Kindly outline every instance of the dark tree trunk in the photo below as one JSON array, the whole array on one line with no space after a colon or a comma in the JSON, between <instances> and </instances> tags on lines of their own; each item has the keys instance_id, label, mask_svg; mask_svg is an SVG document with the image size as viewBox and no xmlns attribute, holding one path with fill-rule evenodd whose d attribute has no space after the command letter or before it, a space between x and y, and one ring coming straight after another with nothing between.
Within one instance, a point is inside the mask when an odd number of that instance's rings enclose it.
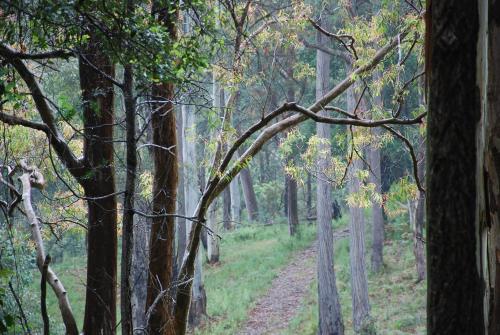
<instances>
[{"instance_id":1,"label":"dark tree trunk","mask_svg":"<svg viewBox=\"0 0 500 335\"><path fill-rule=\"evenodd\" d=\"M95 67L109 76L114 78L114 67L110 59L102 53L101 46L94 34L90 32L90 40L79 61L80 81L83 103L84 125L84 149L85 165L89 167L90 175L82 177L79 181L83 186L86 197L93 198L88 200L88 247L87 280L84 323L83 330L85 334L114 334L116 322L117 250L117 207L115 191L113 145L114 103L113 84L100 73L92 68Z\"/></svg>"},{"instance_id":2,"label":"dark tree trunk","mask_svg":"<svg viewBox=\"0 0 500 335\"><path fill-rule=\"evenodd\" d=\"M124 212L122 224L122 248L121 271L121 292L120 296L121 302L121 313L122 335L132 335L133 331L132 294L132 286L131 279L134 231L134 202L136 178L137 166L136 139L136 108L135 99L133 95L133 72L132 65L128 64L124 66L124 93L126 120L126 180L124 202Z\"/></svg>"},{"instance_id":3,"label":"dark tree trunk","mask_svg":"<svg viewBox=\"0 0 500 335\"><path fill-rule=\"evenodd\" d=\"M324 178L317 177L317 200L318 258L317 266L318 278L318 290L319 322L318 335L343 335L344 331L338 293L336 285L336 281L333 258L334 251L333 240L331 202L332 187ZM317 51L316 68L316 96L318 100L321 97L328 91L330 68L330 56L322 51ZM328 169L328 154L331 150L330 146L322 142L318 146L318 157L317 166L320 171ZM317 123L316 126L317 132L317 136L322 139L330 140L331 134L331 126L327 124ZM318 34L318 42L319 44L328 42L327 38ZM318 115L326 115L326 111L320 111Z\"/></svg>"},{"instance_id":4,"label":"dark tree trunk","mask_svg":"<svg viewBox=\"0 0 500 335\"><path fill-rule=\"evenodd\" d=\"M298 218L297 187L297 183L295 179L288 175L286 175L286 182L288 191L287 194L288 213L287 214L289 230L289 235L294 236L297 232L299 222Z\"/></svg>"},{"instance_id":5,"label":"dark tree trunk","mask_svg":"<svg viewBox=\"0 0 500 335\"><path fill-rule=\"evenodd\" d=\"M481 99L484 95L478 73L481 55L478 51L480 44L478 2L465 0L455 1L432 1L430 10L432 27L428 48L430 52L427 68L431 70L429 81L429 104L427 156L427 187L426 191L428 283L427 330L429 335L468 334L484 334L487 315L484 311L485 285L481 252L483 239L484 215L478 218L478 200L483 196L480 191L482 169L478 154L478 122L481 117Z\"/></svg>"},{"instance_id":6,"label":"dark tree trunk","mask_svg":"<svg viewBox=\"0 0 500 335\"><path fill-rule=\"evenodd\" d=\"M498 209L500 202L500 88L500 0L490 0L488 9L489 13L488 34L489 39L488 44L489 55L488 62L489 66L488 77L488 108L487 153L486 164L488 201L487 209L490 214L490 227L491 225L489 246L490 250L490 264L491 284L494 285L494 290L490 292L493 302L491 309L490 334L500 334L500 212Z\"/></svg>"},{"instance_id":7,"label":"dark tree trunk","mask_svg":"<svg viewBox=\"0 0 500 335\"><path fill-rule=\"evenodd\" d=\"M185 162L184 155L184 149L186 138L184 135L183 122L185 115L184 108L186 107L182 105L182 112L177 114L176 123L177 121L177 135L178 157L178 161L183 167L178 170L178 181L177 212L182 215L188 216L193 215L186 210L186 199L184 190L187 176L185 175L186 169L184 166ZM185 218L176 218L176 225L177 227L176 232L177 239L176 258L177 269L181 266L186 246L186 227L187 223ZM190 167L189 171L192 175L197 177L197 175L195 167Z\"/></svg>"},{"instance_id":8,"label":"dark tree trunk","mask_svg":"<svg viewBox=\"0 0 500 335\"><path fill-rule=\"evenodd\" d=\"M178 175L176 125L174 107L172 103L174 92L173 84L163 84L154 87L153 96L162 98L169 102L161 101L157 104L152 118L153 142L156 146L153 149L154 170L153 185L153 197L152 204L155 217L152 222L150 241L150 258L147 303L147 308L154 307L149 322L149 332L156 334L174 334L171 311L171 291L175 234L174 229L175 221L174 217L166 217L161 214L171 214L176 212L176 203ZM162 299L157 299L159 295L163 295ZM156 306L152 306L157 301Z\"/></svg>"}]
</instances>

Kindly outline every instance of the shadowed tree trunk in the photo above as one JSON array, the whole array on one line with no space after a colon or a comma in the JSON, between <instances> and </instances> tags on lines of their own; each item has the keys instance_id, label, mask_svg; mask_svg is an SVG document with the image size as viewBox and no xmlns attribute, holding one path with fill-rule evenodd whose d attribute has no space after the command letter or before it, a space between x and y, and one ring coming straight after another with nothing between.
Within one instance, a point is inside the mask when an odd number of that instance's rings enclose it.
<instances>
[{"instance_id":1,"label":"shadowed tree trunk","mask_svg":"<svg viewBox=\"0 0 500 335\"><path fill-rule=\"evenodd\" d=\"M426 273L424 236L425 214L425 193L419 191L418 194L417 205L415 218L414 245L414 253L416 261L417 281L422 281L425 277ZM418 154L418 176L421 181L425 180L425 140L421 138Z\"/></svg>"},{"instance_id":2,"label":"shadowed tree trunk","mask_svg":"<svg viewBox=\"0 0 500 335\"><path fill-rule=\"evenodd\" d=\"M185 187L185 178L190 177L197 176L196 168L189 168L189 175L186 175L185 166L184 168L185 161L184 154L187 138L184 133L184 123L185 111L186 105L181 107L182 112L178 114L176 119L177 125L178 160L182 168L179 168L179 177L177 203L177 212L182 215L189 216L193 213L188 213L185 207L186 200L184 191ZM178 217L176 220L176 235L177 241L176 254L176 262L177 268L181 266L186 246L186 225L187 223L185 218Z\"/></svg>"},{"instance_id":3,"label":"shadowed tree trunk","mask_svg":"<svg viewBox=\"0 0 500 335\"><path fill-rule=\"evenodd\" d=\"M336 283L333 258L334 249L333 244L333 233L331 224L332 220L331 203L332 186L323 178L317 177L317 208L318 260L317 264L318 280L318 292L319 320L318 335L344 335L344 329ZM316 98L319 99L328 91L330 70L330 55L318 50L316 56ZM329 144L322 142L318 145L318 159L317 164L319 171L323 171L327 169L329 164L328 159L331 149ZM331 134L331 126L328 124L316 123L317 138L330 140ZM328 43L328 39L318 33L318 44ZM326 115L326 111L320 111L318 115Z\"/></svg>"},{"instance_id":4,"label":"shadowed tree trunk","mask_svg":"<svg viewBox=\"0 0 500 335\"><path fill-rule=\"evenodd\" d=\"M485 83L485 37L484 23L487 17L484 12L485 1L431 1L430 18L428 27L427 70L429 89L429 110L427 140L427 186L426 190L428 285L427 330L430 335L474 334L484 335L489 313L484 289L489 286L485 259L487 216L484 206L485 195L483 174L484 122L483 108L486 96ZM498 16L498 6L491 14ZM484 25L480 31L480 21Z\"/></svg>"},{"instance_id":5,"label":"shadowed tree trunk","mask_svg":"<svg viewBox=\"0 0 500 335\"><path fill-rule=\"evenodd\" d=\"M116 322L117 248L117 207L115 191L113 145L114 103L113 84L103 75L93 68L96 67L110 77L114 77L114 67L110 59L102 53L101 46L93 32L89 32L90 39L79 61L80 85L82 92L85 142L84 149L85 165L89 167L90 174L79 179L88 198L88 237L87 286L86 290L84 323L83 330L85 334L114 334Z\"/></svg>"},{"instance_id":6,"label":"shadowed tree trunk","mask_svg":"<svg viewBox=\"0 0 500 335\"><path fill-rule=\"evenodd\" d=\"M231 217L235 224L237 224L241 222L240 211L241 213L241 198L239 186L239 175L232 180L230 184L231 198Z\"/></svg>"},{"instance_id":7,"label":"shadowed tree trunk","mask_svg":"<svg viewBox=\"0 0 500 335\"><path fill-rule=\"evenodd\" d=\"M121 313L122 335L132 335L133 331L132 282L132 267L134 231L134 204L137 166L136 139L136 107L135 98L133 95L133 70L132 65L128 64L124 66L124 94L126 126L126 180L123 210L124 210L122 225L122 248L121 271L121 292L120 296L121 302Z\"/></svg>"}]
</instances>

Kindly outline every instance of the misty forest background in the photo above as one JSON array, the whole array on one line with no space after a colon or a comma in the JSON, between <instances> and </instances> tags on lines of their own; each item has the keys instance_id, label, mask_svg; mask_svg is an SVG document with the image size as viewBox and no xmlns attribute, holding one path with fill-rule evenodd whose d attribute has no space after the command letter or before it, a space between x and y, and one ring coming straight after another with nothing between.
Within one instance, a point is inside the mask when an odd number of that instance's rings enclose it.
<instances>
[{"instance_id":1,"label":"misty forest background","mask_svg":"<svg viewBox=\"0 0 500 335\"><path fill-rule=\"evenodd\" d=\"M8 0L0 3L0 333L15 334L179 334L247 334L251 316L264 307L257 304L287 271L301 278L301 293L290 292L287 284L278 289L280 295L298 300L275 328L253 328L254 334L424 334L426 330L425 198L426 120L426 91L423 44L425 3L409 0L332 0L106 1ZM277 300L266 307L271 310L283 308ZM294 261L304 258L300 269Z\"/></svg>"}]
</instances>

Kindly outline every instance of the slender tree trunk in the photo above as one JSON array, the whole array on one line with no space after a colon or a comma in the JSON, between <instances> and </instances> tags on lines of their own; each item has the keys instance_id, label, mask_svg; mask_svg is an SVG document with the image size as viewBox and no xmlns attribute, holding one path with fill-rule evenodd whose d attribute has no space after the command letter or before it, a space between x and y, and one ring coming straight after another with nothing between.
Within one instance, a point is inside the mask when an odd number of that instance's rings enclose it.
<instances>
[{"instance_id":1,"label":"slender tree trunk","mask_svg":"<svg viewBox=\"0 0 500 335\"><path fill-rule=\"evenodd\" d=\"M490 272L492 276L491 282L494 286L494 290L490 293L493 298L493 304L490 306L492 313L490 325L490 334L500 334L500 211L496 208L500 202L500 88L500 0L489 0L488 48L489 52L488 59L489 68L488 75L488 118L487 120L489 127L487 134L487 148L486 169L488 178L487 185L488 198L489 202L487 205L490 213L491 229L489 245L490 249Z\"/></svg>"},{"instance_id":2,"label":"slender tree trunk","mask_svg":"<svg viewBox=\"0 0 500 335\"><path fill-rule=\"evenodd\" d=\"M121 303L121 313L122 335L132 335L133 331L132 283L131 282L132 263L134 239L134 202L136 178L137 166L136 139L136 106L135 99L133 95L133 70L132 65L128 64L124 66L124 90L126 122L126 180L124 202L124 212L122 224L122 248L121 271L121 293L120 297Z\"/></svg>"},{"instance_id":3,"label":"slender tree trunk","mask_svg":"<svg viewBox=\"0 0 500 335\"><path fill-rule=\"evenodd\" d=\"M231 216L235 224L237 224L241 222L240 211L241 213L241 197L239 187L239 176L237 176L231 181L230 185L231 197Z\"/></svg>"},{"instance_id":4,"label":"slender tree trunk","mask_svg":"<svg viewBox=\"0 0 500 335\"><path fill-rule=\"evenodd\" d=\"M424 236L425 214L425 192L419 192L418 195L416 212L415 219L414 242L414 253L416 261L417 282L424 280L426 275L425 252ZM420 147L418 151L418 176L421 181L425 180L425 140L421 139Z\"/></svg>"},{"instance_id":5,"label":"slender tree trunk","mask_svg":"<svg viewBox=\"0 0 500 335\"><path fill-rule=\"evenodd\" d=\"M117 250L117 205L115 191L113 139L114 109L114 99L113 84L100 73L93 69L96 67L109 76L114 78L114 67L110 59L103 54L96 36L90 31L90 40L79 61L80 77L80 85L82 92L84 123L84 156L86 160L85 164L90 168L91 174L78 180L83 186L88 202L88 247L87 282L84 323L83 330L85 334L114 334L116 322Z\"/></svg>"},{"instance_id":6,"label":"slender tree trunk","mask_svg":"<svg viewBox=\"0 0 500 335\"><path fill-rule=\"evenodd\" d=\"M286 202L287 216L289 229L289 233L292 237L297 233L298 227L299 222L298 213L297 181L291 176L285 173L286 195L287 197ZM288 77L287 101L295 101L295 88L293 80L293 66L296 60L295 53L292 48L292 51L290 51L289 68L287 72ZM287 158L287 164L293 160L293 151Z\"/></svg>"},{"instance_id":7,"label":"slender tree trunk","mask_svg":"<svg viewBox=\"0 0 500 335\"><path fill-rule=\"evenodd\" d=\"M374 334L373 323L370 317L370 309L367 280L365 256L365 225L363 208L356 204L349 206L350 218L350 250L351 286L353 309L352 307L354 329L357 333L366 334ZM360 158L355 156L348 171L348 187L349 193L354 194L359 193L361 181L358 179L357 174L363 167L363 163ZM347 110L352 113L358 104L354 90L355 85L347 90ZM365 109L364 103L360 103L357 109ZM356 137L356 130L353 126L352 131ZM362 148L357 148L357 152L363 152ZM361 114L365 111L359 110L357 112Z\"/></svg>"},{"instance_id":8,"label":"slender tree trunk","mask_svg":"<svg viewBox=\"0 0 500 335\"><path fill-rule=\"evenodd\" d=\"M427 186L426 190L428 285L427 330L429 335L440 335L463 334L480 335L485 334L489 314L485 291L489 286L484 254L488 223L484 205L485 195L483 170L484 127L485 85L485 36L484 23L488 17L484 12L485 1L432 1L428 11L430 18L428 46L429 108L427 139ZM498 9L490 14L498 16Z\"/></svg>"},{"instance_id":9,"label":"slender tree trunk","mask_svg":"<svg viewBox=\"0 0 500 335\"><path fill-rule=\"evenodd\" d=\"M215 199L209 207L208 212L207 223L207 227L212 231L207 233L207 259L209 264L215 264L219 262L219 249L214 247L219 242L217 241L218 237L213 233L214 229L217 225L217 207L220 202L218 199Z\"/></svg>"},{"instance_id":10,"label":"slender tree trunk","mask_svg":"<svg viewBox=\"0 0 500 335\"><path fill-rule=\"evenodd\" d=\"M196 144L194 137L196 130L196 117L194 107L189 105L184 105L182 110L183 114L183 137L185 140L184 147L184 173L185 177L184 190L184 195L186 212L188 216L193 216L196 211L196 206L199 199L197 167ZM195 326L199 324L202 318L206 313L206 296L203 283L202 272L202 251L201 245L196 256L193 284L192 297L189 315L189 324ZM186 222L186 239L188 238L193 226L192 220Z\"/></svg>"},{"instance_id":11,"label":"slender tree trunk","mask_svg":"<svg viewBox=\"0 0 500 335\"><path fill-rule=\"evenodd\" d=\"M371 265L372 271L376 273L381 271L383 267L384 226L384 222L383 209L380 203L374 202L372 204L372 246ZM370 175L369 182L375 184L375 193L382 195L381 157L380 148L378 144L378 140L374 140L375 144L367 149L368 155L368 159L370 166ZM381 93L379 95L375 96L373 102L375 107L379 108L383 108L383 101ZM380 128L372 128L371 130L372 136L376 137L376 138L380 136ZM380 71L375 71L374 79L379 79L381 75Z\"/></svg>"},{"instance_id":12,"label":"slender tree trunk","mask_svg":"<svg viewBox=\"0 0 500 335\"><path fill-rule=\"evenodd\" d=\"M133 253L132 276L132 299L133 321L134 328L143 328L146 326L145 317L147 294L147 289L149 262L149 241L150 235L151 219L137 216L135 220L134 227ZM149 210L149 206L142 204L138 207L141 212L146 212Z\"/></svg>"},{"instance_id":13,"label":"slender tree trunk","mask_svg":"<svg viewBox=\"0 0 500 335\"><path fill-rule=\"evenodd\" d=\"M186 201L185 192L185 179L189 177L191 178L195 176L197 177L196 167L188 167L189 171L189 176L186 173L186 169L185 165L186 161L184 157L185 151L185 146L188 139L185 134L184 127L184 119L186 112L185 110L186 106L182 106L182 112L178 114L177 121L177 131L178 153L178 161L183 166L179 170L179 175L178 194L177 198L178 202L178 213L182 215L189 216L193 214L188 212L187 211L185 205ZM185 218L176 218L177 256L176 261L178 269L181 265L186 247L186 237L187 233L186 228L187 223Z\"/></svg>"},{"instance_id":14,"label":"slender tree trunk","mask_svg":"<svg viewBox=\"0 0 500 335\"><path fill-rule=\"evenodd\" d=\"M229 187L224 190L223 195L223 225L226 230L231 230L233 227L231 211L232 204L231 193L230 188Z\"/></svg>"},{"instance_id":15,"label":"slender tree trunk","mask_svg":"<svg viewBox=\"0 0 500 335\"><path fill-rule=\"evenodd\" d=\"M317 216L318 238L318 261L317 265L318 277L318 290L319 322L318 335L343 335L344 331L334 268L333 255L334 251L333 242L331 199L332 187L328 182L321 178L317 178ZM322 51L317 51L316 66L316 98L318 99L324 95L328 90L330 69L330 56ZM318 145L318 157L317 166L320 171L327 169L329 164L327 158L331 150L330 146L323 142ZM329 124L316 123L317 136L321 139L325 139L329 141L331 136L331 128ZM326 38L318 34L318 44L329 43ZM319 115L326 115L326 112L320 110Z\"/></svg>"},{"instance_id":16,"label":"slender tree trunk","mask_svg":"<svg viewBox=\"0 0 500 335\"><path fill-rule=\"evenodd\" d=\"M245 205L247 210L248 216L248 220L251 222L259 222L259 211L256 196L254 191L252 178L249 170L250 169L246 168L241 170L240 174L241 178L240 179L244 197Z\"/></svg>"}]
</instances>

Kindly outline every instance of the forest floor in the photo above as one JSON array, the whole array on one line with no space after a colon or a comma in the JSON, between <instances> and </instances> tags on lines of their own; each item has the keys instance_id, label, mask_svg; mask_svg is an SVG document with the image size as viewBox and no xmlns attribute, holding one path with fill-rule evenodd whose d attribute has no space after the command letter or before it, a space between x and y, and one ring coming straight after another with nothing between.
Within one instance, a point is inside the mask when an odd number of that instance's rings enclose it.
<instances>
[{"instance_id":1,"label":"forest floor","mask_svg":"<svg viewBox=\"0 0 500 335\"><path fill-rule=\"evenodd\" d=\"M313 245L306 249L297 253L287 266L281 270L273 281L270 288L263 297L258 300L254 307L249 313L248 320L239 332L239 335L263 335L280 334L290 328L290 323L299 314L301 307L309 296L310 292L310 285L316 280L316 271L317 241ZM343 230L335 233L334 238L336 239L348 236L348 230Z\"/></svg>"}]
</instances>

